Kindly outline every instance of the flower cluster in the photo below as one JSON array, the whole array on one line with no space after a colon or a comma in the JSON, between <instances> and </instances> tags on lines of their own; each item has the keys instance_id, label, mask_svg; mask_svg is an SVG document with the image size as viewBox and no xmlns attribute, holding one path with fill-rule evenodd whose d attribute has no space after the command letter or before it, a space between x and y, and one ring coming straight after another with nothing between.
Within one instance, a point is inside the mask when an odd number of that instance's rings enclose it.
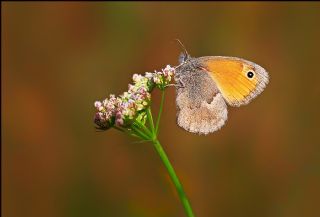
<instances>
[{"instance_id":1,"label":"flower cluster","mask_svg":"<svg viewBox=\"0 0 320 217\"><path fill-rule=\"evenodd\" d=\"M162 69L162 71L160 72L155 71L154 73L146 73L146 77L148 77L152 79L152 80L158 88L163 90L171 81L175 73L175 68L171 67L168 65L167 64L166 68Z\"/></svg>"},{"instance_id":2,"label":"flower cluster","mask_svg":"<svg viewBox=\"0 0 320 217\"><path fill-rule=\"evenodd\" d=\"M94 104L97 111L94 118L94 122L98 125L100 129L108 129L115 125L119 127L125 127L129 126L137 119L143 122L144 120L146 109L151 103L151 92L155 86L156 87L162 90L167 87L175 73L175 68L168 65L160 72L155 71L154 73L146 72L144 76L138 74L134 74L132 78L133 84L128 84L128 91L124 92L124 93L117 97L111 94L110 96L101 102L97 100Z\"/></svg>"}]
</instances>

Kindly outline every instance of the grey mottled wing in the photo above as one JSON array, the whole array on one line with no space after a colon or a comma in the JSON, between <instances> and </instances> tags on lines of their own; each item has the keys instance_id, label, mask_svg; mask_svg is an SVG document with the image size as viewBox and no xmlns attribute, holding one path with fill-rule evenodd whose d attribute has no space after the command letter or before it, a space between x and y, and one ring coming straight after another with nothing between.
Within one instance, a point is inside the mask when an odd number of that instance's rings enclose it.
<instances>
[{"instance_id":1,"label":"grey mottled wing","mask_svg":"<svg viewBox=\"0 0 320 217\"><path fill-rule=\"evenodd\" d=\"M227 119L227 106L221 94L218 90L214 82L206 71L196 68L192 62L181 66L176 72L175 79L177 83L176 95L177 115L177 124L184 129L190 132L200 134L207 134L216 131L222 127Z\"/></svg>"}]
</instances>

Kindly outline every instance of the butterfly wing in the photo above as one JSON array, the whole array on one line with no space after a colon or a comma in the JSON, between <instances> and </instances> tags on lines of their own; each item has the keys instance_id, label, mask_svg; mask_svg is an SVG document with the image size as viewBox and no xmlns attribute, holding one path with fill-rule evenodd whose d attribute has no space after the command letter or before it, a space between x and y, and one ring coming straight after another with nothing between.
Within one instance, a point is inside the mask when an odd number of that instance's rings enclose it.
<instances>
[{"instance_id":1,"label":"butterfly wing","mask_svg":"<svg viewBox=\"0 0 320 217\"><path fill-rule=\"evenodd\" d=\"M178 83L176 100L177 108L177 124L184 129L190 132L200 134L207 134L216 131L222 127L227 119L227 106L221 94L218 90L214 82L208 73L193 67L192 64L185 64L176 71L176 79Z\"/></svg>"},{"instance_id":2,"label":"butterfly wing","mask_svg":"<svg viewBox=\"0 0 320 217\"><path fill-rule=\"evenodd\" d=\"M200 134L207 134L216 131L222 127L227 119L227 107L223 98L219 92L213 99L210 103L202 101L201 105L197 107L179 106L179 101L183 101L183 96L181 95L177 99L178 110L177 117L177 124L181 127L190 132Z\"/></svg>"},{"instance_id":3,"label":"butterfly wing","mask_svg":"<svg viewBox=\"0 0 320 217\"><path fill-rule=\"evenodd\" d=\"M198 59L200 63L201 61L201 66L207 71L216 84L223 97L229 105L234 106L239 106L247 104L264 90L269 80L269 76L265 69L258 65L252 62L242 59L234 57L202 57Z\"/></svg>"}]
</instances>

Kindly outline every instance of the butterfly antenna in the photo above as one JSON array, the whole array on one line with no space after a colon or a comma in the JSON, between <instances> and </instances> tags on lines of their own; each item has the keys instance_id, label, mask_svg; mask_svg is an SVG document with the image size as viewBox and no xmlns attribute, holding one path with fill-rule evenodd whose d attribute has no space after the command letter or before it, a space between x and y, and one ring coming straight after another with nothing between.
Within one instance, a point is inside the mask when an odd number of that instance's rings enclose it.
<instances>
[{"instance_id":1,"label":"butterfly antenna","mask_svg":"<svg viewBox=\"0 0 320 217\"><path fill-rule=\"evenodd\" d=\"M190 56L185 47L179 39L175 39L179 44L183 50L185 57L185 59L189 58Z\"/></svg>"}]
</instances>

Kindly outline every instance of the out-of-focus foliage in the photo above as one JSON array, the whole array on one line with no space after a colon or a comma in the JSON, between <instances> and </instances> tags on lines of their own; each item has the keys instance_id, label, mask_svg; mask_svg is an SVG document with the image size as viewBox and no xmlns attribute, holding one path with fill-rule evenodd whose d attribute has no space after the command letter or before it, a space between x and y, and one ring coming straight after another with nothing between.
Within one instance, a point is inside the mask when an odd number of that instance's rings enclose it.
<instances>
[{"instance_id":1,"label":"out-of-focus foliage","mask_svg":"<svg viewBox=\"0 0 320 217\"><path fill-rule=\"evenodd\" d=\"M44 3L2 2L2 8L2 171L2 215L9 217L101 217L144 216L163 217L184 216L183 209L160 160L150 144L133 143L132 139L116 131L96 132L93 122L95 100L107 97L110 93L119 94L126 90L133 74L161 69L166 64L177 65L180 49L174 39L179 38L185 45L192 56L221 55L242 57L262 65L270 74L270 83L262 95L246 106L230 109L228 122L221 130L208 136L197 136L182 130L175 124L175 90L169 88L160 127L160 138L185 187L196 216L253 217L315 217L320 215L320 164L319 117L320 75L319 71L320 3L258 2L155 2ZM160 91L154 91L152 98L156 109L160 99Z\"/></svg>"}]
</instances>

